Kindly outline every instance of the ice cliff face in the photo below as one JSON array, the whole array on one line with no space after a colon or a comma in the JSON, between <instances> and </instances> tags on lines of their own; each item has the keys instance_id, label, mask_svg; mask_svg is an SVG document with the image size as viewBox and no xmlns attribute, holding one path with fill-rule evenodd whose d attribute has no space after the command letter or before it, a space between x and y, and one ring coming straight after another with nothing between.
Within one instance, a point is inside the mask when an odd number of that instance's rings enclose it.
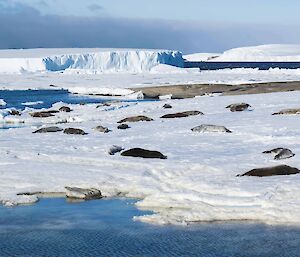
<instances>
[{"instance_id":1,"label":"ice cliff face","mask_svg":"<svg viewBox=\"0 0 300 257\"><path fill-rule=\"evenodd\" d=\"M125 72L138 73L150 71L151 69L160 64L165 64L183 68L184 60L181 53L176 51L160 50L103 50L99 49L92 52L84 52L84 50L80 50L72 54L70 49L66 49L66 54L63 53L62 49L57 49L59 54L55 54L55 50L49 51L49 49L45 49L45 51L40 49L36 50L13 50L0 52L0 73L44 72L45 71L53 72L71 70L77 70L91 72ZM21 54L17 51L22 51L22 54Z\"/></svg>"}]
</instances>

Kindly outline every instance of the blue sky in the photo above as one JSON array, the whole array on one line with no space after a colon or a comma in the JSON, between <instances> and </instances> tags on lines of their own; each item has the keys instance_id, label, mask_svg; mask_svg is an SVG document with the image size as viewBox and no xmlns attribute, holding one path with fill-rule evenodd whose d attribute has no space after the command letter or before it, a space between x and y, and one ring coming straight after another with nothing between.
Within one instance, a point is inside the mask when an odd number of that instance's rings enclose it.
<instances>
[{"instance_id":1,"label":"blue sky","mask_svg":"<svg viewBox=\"0 0 300 257\"><path fill-rule=\"evenodd\" d=\"M202 0L133 0L0 0L0 48L61 47L106 47L173 48L189 53L194 52L219 52L233 47L269 43L300 43L300 17L298 13L300 6L300 0Z\"/></svg>"}]
</instances>

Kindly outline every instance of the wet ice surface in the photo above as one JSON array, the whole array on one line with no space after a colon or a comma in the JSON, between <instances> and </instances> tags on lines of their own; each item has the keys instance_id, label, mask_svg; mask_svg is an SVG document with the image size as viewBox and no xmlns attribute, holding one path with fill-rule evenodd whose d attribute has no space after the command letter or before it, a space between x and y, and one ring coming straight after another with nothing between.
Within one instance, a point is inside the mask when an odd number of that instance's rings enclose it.
<instances>
[{"instance_id":1,"label":"wet ice surface","mask_svg":"<svg viewBox=\"0 0 300 257\"><path fill-rule=\"evenodd\" d=\"M71 204L60 198L55 199L42 199L38 204L13 208L0 207L0 256L7 256L208 256L290 256L299 256L300 248L300 228L262 225L253 223L203 223L186 226L156 226L138 222L132 220L132 216L147 214L134 208L134 200L110 199L84 202Z\"/></svg>"}]
</instances>

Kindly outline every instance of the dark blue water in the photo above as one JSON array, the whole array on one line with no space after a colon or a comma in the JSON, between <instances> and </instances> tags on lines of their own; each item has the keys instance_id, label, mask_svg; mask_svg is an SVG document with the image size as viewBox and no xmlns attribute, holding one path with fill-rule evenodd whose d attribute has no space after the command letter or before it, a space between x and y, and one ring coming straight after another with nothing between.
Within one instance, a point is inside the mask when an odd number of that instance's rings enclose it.
<instances>
[{"instance_id":1,"label":"dark blue water","mask_svg":"<svg viewBox=\"0 0 300 257\"><path fill-rule=\"evenodd\" d=\"M7 104L8 105L0 107L0 109L9 108L15 108L21 110L25 109L26 105L23 103L30 102L37 102L39 101L43 103L30 106L29 107L38 109L43 108L49 108L55 103L59 102L63 102L68 104L91 103L102 103L108 100L99 97L76 95L70 93L66 90L16 90L12 91L8 90L0 90L0 99L4 99Z\"/></svg>"},{"instance_id":2,"label":"dark blue water","mask_svg":"<svg viewBox=\"0 0 300 257\"><path fill-rule=\"evenodd\" d=\"M300 62L215 62L211 61L207 62L190 62L186 61L184 65L185 68L200 68L200 70L211 70L228 69L247 68L251 68L255 69L256 68L260 70L268 70L272 68L291 69L299 69L300 67Z\"/></svg>"},{"instance_id":3,"label":"dark blue water","mask_svg":"<svg viewBox=\"0 0 300 257\"><path fill-rule=\"evenodd\" d=\"M227 256L267 256L294 257L299 256L300 250L300 228L286 227L275 227L258 224L242 223L207 223L182 227L174 226L156 226L133 221L132 216L144 214L135 208L132 200L105 200L91 201L73 204L66 203L64 199L44 199L35 205L12 208L0 207L0 256L121 256L203 256L207 257L214 256L218 257Z\"/></svg>"}]
</instances>

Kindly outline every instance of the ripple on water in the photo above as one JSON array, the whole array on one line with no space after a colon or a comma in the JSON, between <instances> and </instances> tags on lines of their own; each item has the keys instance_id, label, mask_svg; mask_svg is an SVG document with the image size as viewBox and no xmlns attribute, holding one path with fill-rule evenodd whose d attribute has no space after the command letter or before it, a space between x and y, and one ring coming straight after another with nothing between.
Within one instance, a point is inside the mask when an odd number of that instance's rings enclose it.
<instances>
[{"instance_id":1,"label":"ripple on water","mask_svg":"<svg viewBox=\"0 0 300 257\"><path fill-rule=\"evenodd\" d=\"M115 199L91 201L73 204L66 203L64 199L42 199L38 204L13 208L0 207L0 256L209 256L292 256L299 256L300 248L300 228L288 227L276 227L259 224L247 223L206 223L184 227L172 226L156 226L133 221L132 217L137 215L150 214L136 209L132 200L120 200Z\"/></svg>"}]
</instances>

